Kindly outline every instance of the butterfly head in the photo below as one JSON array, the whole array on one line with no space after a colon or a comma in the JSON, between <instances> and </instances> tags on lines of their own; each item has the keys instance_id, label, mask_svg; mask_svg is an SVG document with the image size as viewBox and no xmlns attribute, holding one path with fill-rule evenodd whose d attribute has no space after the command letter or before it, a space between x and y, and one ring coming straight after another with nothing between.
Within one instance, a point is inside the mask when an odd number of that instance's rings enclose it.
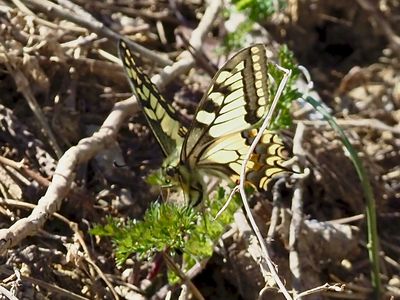
<instances>
[{"instance_id":1,"label":"butterfly head","mask_svg":"<svg viewBox=\"0 0 400 300\"><path fill-rule=\"evenodd\" d=\"M203 200L203 185L201 180L192 172L190 172L188 167L183 164L174 163L167 159L164 163L161 170L164 183L162 186L169 189L174 192L178 190L180 191L177 202L184 203L185 205L196 206Z\"/></svg>"},{"instance_id":2,"label":"butterfly head","mask_svg":"<svg viewBox=\"0 0 400 300\"><path fill-rule=\"evenodd\" d=\"M166 175L167 180L171 178L176 178L178 174L178 170L177 166L173 166L169 165L165 167L164 166L163 170L165 177Z\"/></svg>"},{"instance_id":3,"label":"butterfly head","mask_svg":"<svg viewBox=\"0 0 400 300\"><path fill-rule=\"evenodd\" d=\"M161 172L162 176L164 179L166 186L174 186L178 184L179 184L179 161L177 153L169 156L165 159L161 168Z\"/></svg>"}]
</instances>

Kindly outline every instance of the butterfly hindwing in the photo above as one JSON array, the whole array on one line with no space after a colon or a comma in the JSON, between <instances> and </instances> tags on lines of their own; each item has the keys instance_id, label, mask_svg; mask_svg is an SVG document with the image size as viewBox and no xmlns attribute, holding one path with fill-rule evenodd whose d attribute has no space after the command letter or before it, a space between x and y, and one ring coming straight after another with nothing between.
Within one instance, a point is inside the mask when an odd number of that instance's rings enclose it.
<instances>
[{"instance_id":1,"label":"butterfly hindwing","mask_svg":"<svg viewBox=\"0 0 400 300\"><path fill-rule=\"evenodd\" d=\"M257 129L248 129L243 131L224 136L208 146L199 158L197 166L204 169L215 171L228 177L234 182L238 182L243 162L258 131ZM275 175L290 170L284 165L288 158L285 147L282 141L276 133L269 131L265 131L251 156L247 164L246 175L246 181L252 184L259 190L267 190L267 185Z\"/></svg>"},{"instance_id":2,"label":"butterfly hindwing","mask_svg":"<svg viewBox=\"0 0 400 300\"><path fill-rule=\"evenodd\" d=\"M162 149L165 155L168 156L181 147L183 141L183 137L187 130L178 121L175 109L169 104L159 92L156 86L151 81L149 77L137 66L135 58L124 41L119 41L119 54L124 66L125 71L129 79L131 86L139 101L148 122Z\"/></svg>"},{"instance_id":3,"label":"butterfly hindwing","mask_svg":"<svg viewBox=\"0 0 400 300\"><path fill-rule=\"evenodd\" d=\"M285 165L289 157L283 142L277 134L267 130L263 132L262 137L251 156L247 165L246 180L251 183L260 190L268 190L268 184L274 176L291 170ZM252 129L242 132L242 137L244 137L247 145L251 145L258 132L256 129ZM233 174L231 178L234 182L235 181L234 177L240 174Z\"/></svg>"}]
</instances>

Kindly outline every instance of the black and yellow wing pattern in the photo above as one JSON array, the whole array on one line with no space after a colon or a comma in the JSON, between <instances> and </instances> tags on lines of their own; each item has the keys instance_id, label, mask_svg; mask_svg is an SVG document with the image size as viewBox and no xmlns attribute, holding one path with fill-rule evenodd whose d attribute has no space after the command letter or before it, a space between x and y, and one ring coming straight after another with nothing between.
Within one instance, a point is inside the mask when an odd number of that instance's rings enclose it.
<instances>
[{"instance_id":1,"label":"black and yellow wing pattern","mask_svg":"<svg viewBox=\"0 0 400 300\"><path fill-rule=\"evenodd\" d=\"M210 86L200 103L193 122L184 141L181 157L181 161L189 165L189 169L206 169L210 171L216 171L234 181L238 181L242 163L257 133L256 127L269 110L267 59L264 45L258 44L241 50L221 68L214 77ZM246 179L260 190L266 190L269 182L273 176L287 170L283 165L286 160L285 148L280 138L270 131L265 131L247 166Z\"/></svg>"},{"instance_id":2,"label":"black and yellow wing pattern","mask_svg":"<svg viewBox=\"0 0 400 300\"><path fill-rule=\"evenodd\" d=\"M137 65L135 56L129 49L126 43L121 40L119 44L119 55L122 61L126 73L132 88L140 103L146 118L165 155L168 156L172 154L176 149L181 147L187 129L181 125L177 118L175 109L167 102L150 79Z\"/></svg>"},{"instance_id":3,"label":"black and yellow wing pattern","mask_svg":"<svg viewBox=\"0 0 400 300\"><path fill-rule=\"evenodd\" d=\"M230 59L215 75L207 91L200 102L189 130L181 126L176 118L176 114L171 105L166 102L149 79L136 65L134 57L124 42L120 42L120 55L134 91L138 97L151 127L166 155L177 155L171 153L179 153L175 158L166 160L169 164L164 166L165 173L180 184L189 203L196 205L204 199L204 184L203 175L212 174L229 178L234 181L238 180L242 163L257 133L257 127L268 112L270 104L268 90L267 56L263 44L257 44L242 50ZM266 189L268 183L274 175L287 171L283 163L287 160L284 146L279 137L272 132L267 131L263 133L262 139L252 154L247 167L246 180L260 190Z\"/></svg>"},{"instance_id":4,"label":"black and yellow wing pattern","mask_svg":"<svg viewBox=\"0 0 400 300\"><path fill-rule=\"evenodd\" d=\"M268 110L268 77L266 65L267 63L264 46L260 45L256 45L241 50L220 69L214 77L210 86L200 102L193 122L184 143L184 147L182 153L182 158L187 157L197 157L199 152L203 151L203 146L209 144L211 140L216 140L227 135L244 130L253 126L265 115Z\"/></svg>"}]
</instances>

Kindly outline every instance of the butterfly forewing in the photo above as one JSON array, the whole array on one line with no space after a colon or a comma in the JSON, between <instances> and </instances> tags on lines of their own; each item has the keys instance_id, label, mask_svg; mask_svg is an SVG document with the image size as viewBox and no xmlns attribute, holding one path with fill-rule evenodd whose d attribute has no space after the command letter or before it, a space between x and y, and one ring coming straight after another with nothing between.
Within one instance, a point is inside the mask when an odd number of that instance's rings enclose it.
<instances>
[{"instance_id":1,"label":"butterfly forewing","mask_svg":"<svg viewBox=\"0 0 400 300\"><path fill-rule=\"evenodd\" d=\"M168 156L181 147L186 130L179 122L174 109L162 96L155 85L150 80L148 76L143 73L136 63L135 57L131 52L125 42L121 40L119 43L119 54L132 88L138 99L148 122L162 149L165 155Z\"/></svg>"},{"instance_id":2,"label":"butterfly forewing","mask_svg":"<svg viewBox=\"0 0 400 300\"><path fill-rule=\"evenodd\" d=\"M194 166L197 162L202 153L210 144L224 136L247 129L255 125L265 115L268 110L269 105L268 88L267 60L264 46L260 44L246 48L239 52L232 58L216 73L208 90L200 102L192 124L185 140L181 156L181 161L188 161L190 165Z\"/></svg>"}]
</instances>

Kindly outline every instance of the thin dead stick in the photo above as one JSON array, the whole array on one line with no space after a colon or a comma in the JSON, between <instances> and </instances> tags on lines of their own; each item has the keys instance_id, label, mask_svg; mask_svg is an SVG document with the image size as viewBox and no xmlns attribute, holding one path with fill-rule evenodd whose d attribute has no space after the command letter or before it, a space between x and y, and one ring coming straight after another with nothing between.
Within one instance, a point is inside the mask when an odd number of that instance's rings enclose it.
<instances>
[{"instance_id":1,"label":"thin dead stick","mask_svg":"<svg viewBox=\"0 0 400 300\"><path fill-rule=\"evenodd\" d=\"M392 28L381 11L378 9L376 0L372 2L368 0L357 0L358 4L371 16L378 25L376 28L379 30L381 30L391 44L397 55L400 55L400 38Z\"/></svg>"},{"instance_id":2,"label":"thin dead stick","mask_svg":"<svg viewBox=\"0 0 400 300\"><path fill-rule=\"evenodd\" d=\"M261 300L264 289L270 287L274 285L274 279L272 280L271 272L269 271L269 267L266 263L266 261L263 257L262 251L257 240L257 238L254 234L254 232L250 226L242 210L238 210L234 215L235 224L239 233L247 240L247 250L255 262L259 265L261 273L263 277L265 282L265 286L259 293L259 297Z\"/></svg>"},{"instance_id":3,"label":"thin dead stick","mask_svg":"<svg viewBox=\"0 0 400 300\"><path fill-rule=\"evenodd\" d=\"M19 10L25 14L33 17L36 23L46 26L55 30L61 29L70 31L74 31L83 34L81 33L85 33L88 31L84 28L80 27L75 27L69 26L69 27L58 24L53 23L43 19L39 17L22 3L20 0L11 0L14 4Z\"/></svg>"},{"instance_id":4,"label":"thin dead stick","mask_svg":"<svg viewBox=\"0 0 400 300\"><path fill-rule=\"evenodd\" d=\"M51 14L63 18L88 29L103 37L106 37L116 42L125 37L115 32L107 27L82 8L76 12L72 12L57 5L52 2L45 0L25 0L26 3L45 13ZM128 39L125 39L126 43L135 51L151 60L156 62L162 66L170 65L172 62L161 55L142 46ZM74 8L78 5L74 5L69 8Z\"/></svg>"},{"instance_id":5,"label":"thin dead stick","mask_svg":"<svg viewBox=\"0 0 400 300\"><path fill-rule=\"evenodd\" d=\"M105 121L102 126L93 136L83 139L75 146L66 151L59 161L51 183L48 188L45 195L38 201L38 205L34 208L30 216L19 220L10 227L6 229L0 229L0 255L4 255L9 248L18 244L21 240L30 235L34 235L44 224L48 217L59 209L62 200L68 195L72 183L75 178L75 172L76 166L94 157L98 152L115 143L115 138L120 127L128 116L133 115L136 111L136 106L132 100L128 99L120 102L115 105L113 110Z\"/></svg>"},{"instance_id":6,"label":"thin dead stick","mask_svg":"<svg viewBox=\"0 0 400 300\"><path fill-rule=\"evenodd\" d=\"M200 273L202 271L203 271L209 260L210 259L205 259L198 262L190 269L186 272L185 276L190 280ZM170 292L170 285L166 284L157 291L157 293L150 299L166 299L168 292Z\"/></svg>"},{"instance_id":7,"label":"thin dead stick","mask_svg":"<svg viewBox=\"0 0 400 300\"><path fill-rule=\"evenodd\" d=\"M210 30L222 6L222 0L208 0L206 10L202 18L197 27L193 32L189 41L190 44L196 52L200 50L206 35ZM185 73L195 64L195 60L189 51L186 50L180 54L179 59L176 63L163 69L159 74L152 77L152 82L154 83L161 89L169 83L175 78L181 74Z\"/></svg>"},{"instance_id":8,"label":"thin dead stick","mask_svg":"<svg viewBox=\"0 0 400 300\"><path fill-rule=\"evenodd\" d=\"M296 184L292 199L292 203L291 207L292 215L289 228L289 267L293 276L293 287L296 291L300 290L305 279L302 271L302 258L298 251L298 238L302 229L304 220L303 219L303 204L304 184L304 180L298 180ZM293 142L293 154L299 159L300 163L305 161L305 152L302 146L303 137L304 137L305 128L304 124L300 122L297 127ZM303 179L311 173L307 167L304 171ZM294 299L300 299L300 296L296 295Z\"/></svg>"},{"instance_id":9,"label":"thin dead stick","mask_svg":"<svg viewBox=\"0 0 400 300\"><path fill-rule=\"evenodd\" d=\"M167 264L179 277L191 290L195 298L199 300L205 300L205 299L197 288L193 283L186 275L187 274L183 273L168 254L162 251L162 255Z\"/></svg>"},{"instance_id":10,"label":"thin dead stick","mask_svg":"<svg viewBox=\"0 0 400 300\"><path fill-rule=\"evenodd\" d=\"M91 257L89 249L87 247L83 237L80 232L77 224L69 220L61 214L55 212L53 215L56 218L67 224L74 233L78 240L85 254L84 259L93 267L96 272L103 280L106 284L110 290L114 297L114 299L119 299L119 297L113 286L105 275L100 268L99 268ZM37 205L16 200L0 198L0 203L29 209L34 209Z\"/></svg>"},{"instance_id":11,"label":"thin dead stick","mask_svg":"<svg viewBox=\"0 0 400 300\"><path fill-rule=\"evenodd\" d=\"M399 126L390 126L377 119L335 119L338 125L346 127L363 127L383 131L387 131L395 134L400 135L400 130ZM323 126L330 127L329 122L322 120L302 120L301 122L306 125L319 126ZM295 120L294 123L298 123L300 121Z\"/></svg>"},{"instance_id":12,"label":"thin dead stick","mask_svg":"<svg viewBox=\"0 0 400 300\"><path fill-rule=\"evenodd\" d=\"M238 185L237 187L236 185L231 192L227 200L223 206L218 212L214 218L213 217L213 221L214 221L219 218L219 217L225 210L229 205L231 201L232 200L234 195L239 189Z\"/></svg>"},{"instance_id":13,"label":"thin dead stick","mask_svg":"<svg viewBox=\"0 0 400 300\"><path fill-rule=\"evenodd\" d=\"M266 245L259 229L252 215L251 210L248 203L246 194L245 189L246 171L248 162L256 147L261 139L264 132L270 125L274 111L284 88L291 74L291 70L285 69L277 65L277 67L285 74L281 81L279 85L270 108L267 115L264 120L262 125L259 130L246 155L241 167L239 189L244 207L252 228L257 238L261 248L263 256L266 262L271 273L273 278L281 291L287 300L292 300L292 298L279 277L276 270L274 264L270 258L268 252Z\"/></svg>"},{"instance_id":14,"label":"thin dead stick","mask_svg":"<svg viewBox=\"0 0 400 300\"><path fill-rule=\"evenodd\" d=\"M272 189L272 199L273 197L272 206L273 206L270 219L270 223L267 234L266 239L267 246L268 244L269 246L272 242L276 233L277 229L280 212L282 211L281 202L281 200L282 196L280 192L280 188L285 184L286 180L283 176L277 180Z\"/></svg>"},{"instance_id":15,"label":"thin dead stick","mask_svg":"<svg viewBox=\"0 0 400 300\"><path fill-rule=\"evenodd\" d=\"M299 255L297 244L298 238L302 229L303 223L303 181L298 181L295 189L293 194L291 207L292 215L289 228L289 266L293 279L293 289L295 289L295 296L297 292L297 291L301 289L302 277L301 259L301 255ZM293 153L294 155L298 154L302 156L304 152L301 146L304 134L305 127L301 122L297 127L294 140ZM296 299L300 299L299 295L294 297Z\"/></svg>"},{"instance_id":16,"label":"thin dead stick","mask_svg":"<svg viewBox=\"0 0 400 300\"><path fill-rule=\"evenodd\" d=\"M0 285L0 294L1 294L5 297L10 300L18 300L18 298L16 297L9 291L7 289Z\"/></svg>"},{"instance_id":17,"label":"thin dead stick","mask_svg":"<svg viewBox=\"0 0 400 300\"><path fill-rule=\"evenodd\" d=\"M358 214L356 215L344 218L336 219L328 221L327 220L327 224L345 224L353 222L356 222L365 219L365 214Z\"/></svg>"},{"instance_id":18,"label":"thin dead stick","mask_svg":"<svg viewBox=\"0 0 400 300\"><path fill-rule=\"evenodd\" d=\"M25 165L23 160L20 162L16 162L12 160L2 156L0 156L0 164L2 164L10 167L21 172L26 176L36 181L41 185L45 187L47 187L48 186L50 182L39 173L32 170L27 166Z\"/></svg>"},{"instance_id":19,"label":"thin dead stick","mask_svg":"<svg viewBox=\"0 0 400 300\"><path fill-rule=\"evenodd\" d=\"M192 68L195 63L195 60L190 51L187 50L182 52L179 56L177 61L171 65L165 67L161 70L159 74L152 75L151 81L160 89L162 89L176 78L182 74L186 73ZM222 6L222 0L214 0L216 1L209 0L206 10L196 29L193 31L189 42L192 47L194 51L200 51L203 42L206 35L210 30ZM132 46L132 50L136 51L135 50Z\"/></svg>"},{"instance_id":20,"label":"thin dead stick","mask_svg":"<svg viewBox=\"0 0 400 300\"><path fill-rule=\"evenodd\" d=\"M63 299L84 300L89 300L89 298L84 297L74 293L65 289L38 279L32 277L21 275L19 275L21 281L30 282L28 283L34 284L47 290L51 292L56 293L63 297ZM0 265L0 272L9 276L13 274L14 272L5 267L5 265Z\"/></svg>"},{"instance_id":21,"label":"thin dead stick","mask_svg":"<svg viewBox=\"0 0 400 300\"><path fill-rule=\"evenodd\" d=\"M345 285L343 284L335 284L331 285L327 283L323 285L303 292L298 295L295 299L296 300L301 298L302 297L317 293L320 293L326 291L343 292L344 290Z\"/></svg>"},{"instance_id":22,"label":"thin dead stick","mask_svg":"<svg viewBox=\"0 0 400 300\"><path fill-rule=\"evenodd\" d=\"M25 76L15 65L4 51L6 61L5 64L8 71L13 77L17 87L18 91L23 94L30 108L39 122L42 127L44 133L49 139L51 146L59 159L62 155L62 151L58 144L56 139L51 129L47 123L46 119L30 87L29 81ZM1 47L5 48L4 46Z\"/></svg>"},{"instance_id":23,"label":"thin dead stick","mask_svg":"<svg viewBox=\"0 0 400 300\"><path fill-rule=\"evenodd\" d=\"M108 10L112 12L118 12L130 17L140 17L144 19L148 19L152 21L159 21L171 23L174 25L182 25L182 23L173 16L171 16L167 10L160 11L158 12L147 10L136 9L131 7L112 6L108 3L97 2L92 4L95 8L102 9L106 8Z\"/></svg>"}]
</instances>

